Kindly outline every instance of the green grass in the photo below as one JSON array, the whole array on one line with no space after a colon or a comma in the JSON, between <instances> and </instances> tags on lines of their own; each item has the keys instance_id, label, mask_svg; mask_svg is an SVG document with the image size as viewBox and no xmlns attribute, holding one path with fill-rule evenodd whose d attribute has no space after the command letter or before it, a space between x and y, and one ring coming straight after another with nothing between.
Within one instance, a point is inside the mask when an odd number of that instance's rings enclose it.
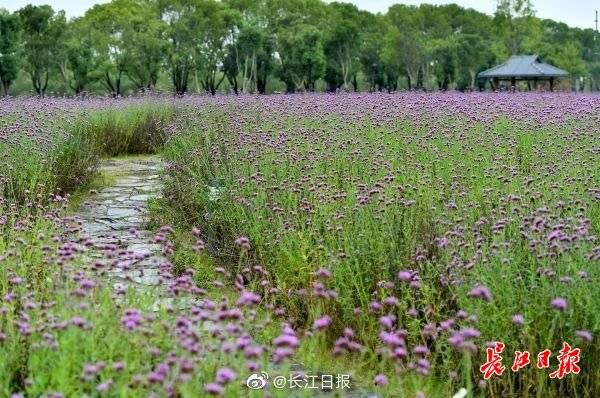
<instances>
[{"instance_id":1,"label":"green grass","mask_svg":"<svg viewBox=\"0 0 600 398\"><path fill-rule=\"evenodd\" d=\"M174 106L150 102L143 104L130 105L121 109L114 107L98 110L80 110L73 120L58 118L49 120L50 125L45 133L51 144L42 144L24 134L17 145L0 143L0 150L6 160L0 166L0 195L13 203L38 202L53 193L70 193L86 185L96 177L98 160L103 157L156 153L166 138L165 125L174 118L176 110Z\"/></svg>"},{"instance_id":2,"label":"green grass","mask_svg":"<svg viewBox=\"0 0 600 398\"><path fill-rule=\"evenodd\" d=\"M243 324L257 342L266 345L279 335L283 321L291 321L300 332L310 330L315 319L328 314L334 319L330 329L303 339L293 358L311 373L352 374L354 385L389 396L448 396L465 386L470 396L591 397L600 395L600 353L595 342L587 344L575 339L575 330L600 331L599 270L587 257L595 242L582 241L556 258L540 256L553 249L543 245L532 248L522 233L524 219L544 207L550 208L549 222L575 227L583 216L589 218L592 235L600 230L600 206L586 189L600 182L597 159L586 148L596 147L594 137L572 134L577 124L535 129L501 118L492 126L474 125L457 118L422 124L406 118L378 126L365 118L342 120L338 117L288 117L258 109L239 125L235 109L171 107L152 103L120 109L85 111L70 123L55 122L55 144L45 153L24 138L20 147L0 147L8 159L2 165L0 216L7 215L7 222L0 226L0 253L13 253L0 261L0 297L15 291L20 299L1 303L0 330L6 337L0 345L0 396L23 390L31 397L58 390L66 396L96 396L98 383L111 379L110 397L145 397L157 389L166 395L167 388L134 384L135 376L144 376L172 352L185 355L174 329L178 314L162 308L147 328L133 332L123 329L120 319L125 308L136 308L151 314L158 292L143 294L130 291L121 302L111 298L112 287L100 283L83 298L71 295L78 282L70 278L76 270L90 276L89 262L84 258L62 265L53 254L66 233L49 215L65 215L63 208L46 200L51 193L71 194L69 212L74 211L89 191L113 184L119 175L99 175L96 164L103 157L158 153L173 166L165 172L165 198L151 203L154 229L168 223L176 229L170 237L175 249L172 272L180 276L191 268L195 282L213 302L235 302L239 292L234 288L235 277L246 266L263 265L269 275L247 281L265 300ZM530 350L534 363L536 353L549 347L555 355L564 339L582 348L582 374L554 382L534 366L478 386L486 341L501 340L509 347L503 355L509 369L513 350ZM380 352L379 315L369 312L370 303L394 295L400 304L387 310L406 331L408 348L421 344L429 347L430 372L426 377L409 370L409 361L394 361ZM198 365L190 380L175 380L180 396L197 397L219 367L229 366L239 371L239 380L227 386L225 397L261 396L237 385L246 376L241 357L222 354L217 349L197 354ZM450 347L447 333L439 331L436 339L424 335L424 326L453 318L459 327L476 327L482 335L473 341L480 350L471 354ZM82 330L73 325L48 331L53 338L45 341L41 332L28 337L16 331L22 316L21 303L29 300L39 307L27 311L30 327L68 322L77 315L94 325L92 330ZM365 350L336 358L330 349L345 327L352 327ZM333 273L324 285L338 294L336 299L323 299L312 294L320 267ZM466 295L477 282L489 287L494 297L489 303ZM406 269L419 272L419 289L397 281L397 272ZM208 249L200 254L193 249L192 227L200 227ZM107 367L88 380L81 378L84 365L104 361ZM241 254L233 242L240 236L249 236L252 249ZM550 308L554 297L566 297L569 307L563 314ZM386 387L373 387L372 380L379 372L394 376ZM262 365L271 372L289 372L289 362L277 369L263 356ZM203 347L219 347L219 339L203 333ZM166 135L166 126L178 119L180 134ZM520 328L511 323L512 315L522 313L526 323ZM285 317L275 317L266 305L285 309ZM27 284L12 286L9 281L18 274ZM118 360L128 364L123 372L111 369ZM541 268L553 270L555 277L539 277ZM273 146L283 128L287 142ZM457 319L458 309L478 319ZM563 159L568 150L574 150L577 161ZM446 128L433 138L428 135L432 128ZM240 143L241 132L256 136ZM494 224L506 218L506 226L494 230ZM23 231L15 227L23 220L30 222ZM573 277L572 284L559 281L561 277ZM578 278L580 270L588 272L588 279ZM278 292L261 287L264 280ZM535 237L544 242L548 230ZM286 396L287 391L275 391L275 396Z\"/></svg>"},{"instance_id":3,"label":"green grass","mask_svg":"<svg viewBox=\"0 0 600 398\"><path fill-rule=\"evenodd\" d=\"M59 265L59 258L48 256L57 250L58 242L52 238L67 234L55 217L65 215L65 209L51 201L51 194L70 195L67 211L74 212L90 191L112 184L118 176L97 173L97 164L101 157L154 152L164 139L164 126L174 115L174 107L149 103L120 109L115 108L97 111L81 111L72 122L61 118L47 120L52 126L46 131L52 143L46 151L35 140L22 136L18 145L0 144L3 157L0 184L0 217L7 217L0 227L0 252L4 256L0 270L0 295L16 294L17 300L3 302L0 331L4 336L4 343L0 343L0 396L9 396L13 392L26 390L30 396L39 396L52 391L60 391L67 396L79 396L96 393L97 378L86 383L78 382L84 364L101 359L128 360L133 368L149 366L154 360L142 349L154 341L158 344L167 339L165 332L150 341L143 337L132 340L119 324L120 312L115 312L110 286L99 286L90 297L75 301L70 293L76 282L64 278L73 271L74 264ZM21 311L20 304L23 296L37 308L28 312L27 320L31 328L61 322L67 325L73 316L81 316L94 324L92 334L69 325L57 333L49 329L47 335L55 337L56 346L51 346L34 333L32 338L24 337L17 329ZM111 378L119 386L115 396L133 396L133 390L127 387L133 369L119 373L107 371L101 376ZM123 304L149 309L152 298L131 295ZM25 282L15 287L8 282L17 275ZM89 264L79 262L74 266L84 271ZM25 228L21 231L15 227L24 224ZM148 396L142 392L134 392L140 396Z\"/></svg>"},{"instance_id":4,"label":"green grass","mask_svg":"<svg viewBox=\"0 0 600 398\"><path fill-rule=\"evenodd\" d=\"M586 257L594 244L585 241L556 260L536 258L518 232L522 215L513 209L529 212L576 198L593 213L598 206L586 197L581 185L560 186L564 180L578 180L581 164L594 164L589 152L577 152L579 163L568 163L549 174L547 169L569 144L581 149L593 145L588 136L571 137L571 126L533 130L505 119L491 129L478 125L470 126L465 141L425 140L427 129L419 130L407 121L379 128L364 120L341 121L335 117L283 119L288 144L273 147L264 137L236 146L239 130L277 135L280 128L267 121L248 121L240 128L229 128L228 116L235 114L227 110L196 115L203 129L190 128L167 143L162 155L177 166L171 169L166 192L172 199L168 207L179 216L180 225L200 227L221 261L234 275L238 269L233 241L240 235L249 236L252 247L247 263L259 263L269 271L270 283L284 292L313 286L315 271L323 266L333 272L327 285L339 294L335 301L284 294L272 296L273 302L286 308L287 316L305 328L325 313L335 318L327 339L320 339L306 350L315 357L314 364L328 363L327 349L345 326L353 327L370 351L379 346L377 317L368 312L369 301L395 294L401 304L393 312L408 333L407 345L426 344L435 348L428 360L433 364L429 377L404 380L388 387L391 395L420 388L432 391L452 391L476 385L486 352L481 349L471 358L447 346L445 334L435 342L420 335L424 325L450 319L460 309L477 316L477 322L457 321L463 327L475 324L482 334L476 343L481 348L486 341L500 340L506 343L505 362L512 360L514 350L530 350L533 355L547 347L556 354L564 339L583 346L582 366L590 377L573 376L561 382L552 382L534 367L486 383L485 395L520 394L524 396L593 396L598 390L597 346L576 340L575 329L599 330L600 288L592 281L599 276L596 267L589 264ZM464 238L450 240L448 249L440 249L435 242L453 225L474 225L479 219L498 220L506 213L508 226L494 234L488 221L479 231L463 230ZM370 352L349 365L370 380L377 372L391 370L394 363ZM404 268L419 271L421 286L417 291L402 283L392 289L377 289L381 281L397 281L396 273ZM492 288L493 300L489 303L468 298L467 293L477 282ZM371 188L381 186L367 205L358 205L359 183ZM566 297L570 308L562 315L549 307L554 297ZM572 222L580 213L573 206L556 215L556 222ZM475 243L479 238L481 247L473 269L452 268L453 262L467 263L476 253ZM557 278L538 278L540 266L555 269ZM519 329L510 322L513 314L523 313L526 325ZM524 207L506 200L512 194L531 201ZM210 187L219 181L220 199L211 200ZM562 275L574 278L572 284L557 282ZM417 320L406 314L412 306L418 310ZM577 271L589 272L589 280L578 279ZM384 182L387 174L394 174L394 182ZM461 120L448 120L449 126L460 125ZM422 261L415 261L416 252L424 255ZM447 375L458 370L458 380ZM345 193L337 200L332 199L337 192ZM457 210L445 206L452 201ZM530 188L529 177L536 179Z\"/></svg>"}]
</instances>

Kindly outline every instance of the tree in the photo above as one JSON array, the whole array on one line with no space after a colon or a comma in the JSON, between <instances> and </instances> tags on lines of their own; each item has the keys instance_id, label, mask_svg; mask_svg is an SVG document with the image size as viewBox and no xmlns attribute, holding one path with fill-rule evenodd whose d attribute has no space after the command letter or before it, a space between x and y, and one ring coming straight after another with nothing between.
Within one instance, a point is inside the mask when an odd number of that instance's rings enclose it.
<instances>
[{"instance_id":1,"label":"tree","mask_svg":"<svg viewBox=\"0 0 600 398\"><path fill-rule=\"evenodd\" d=\"M458 88L462 90L466 88L475 89L477 73L481 70L492 66L495 58L491 50L489 42L485 40L480 36L476 34L460 34L457 39L457 58L459 61L457 64L457 72Z\"/></svg>"},{"instance_id":2,"label":"tree","mask_svg":"<svg viewBox=\"0 0 600 398\"><path fill-rule=\"evenodd\" d=\"M361 15L357 7L351 4L334 2L329 5L330 19L333 23L329 25L329 29L326 33L324 48L327 60L326 77L330 91L334 91L341 86L343 89L347 90L351 82L351 78L356 75L361 32Z\"/></svg>"},{"instance_id":3,"label":"tree","mask_svg":"<svg viewBox=\"0 0 600 398\"><path fill-rule=\"evenodd\" d=\"M434 67L434 71L438 85L439 90L447 90L455 78L458 66L458 41L455 36L451 36L443 41L443 39L436 42L433 47Z\"/></svg>"},{"instance_id":4,"label":"tree","mask_svg":"<svg viewBox=\"0 0 600 398\"><path fill-rule=\"evenodd\" d=\"M152 89L156 86L160 69L163 64L163 56L166 44L161 36L162 30L162 24L158 16L158 10L154 4L141 0L135 1L124 1L125 5L121 9L119 22L121 27L124 57L123 62L126 74L138 89Z\"/></svg>"},{"instance_id":5,"label":"tree","mask_svg":"<svg viewBox=\"0 0 600 398\"><path fill-rule=\"evenodd\" d=\"M22 45L25 62L25 69L29 73L34 89L38 95L44 96L47 89L51 68L57 67L60 60L61 48L63 37L66 27L66 19L63 11L56 13L49 5L37 6L28 5L18 11L23 40Z\"/></svg>"},{"instance_id":6,"label":"tree","mask_svg":"<svg viewBox=\"0 0 600 398\"><path fill-rule=\"evenodd\" d=\"M325 26L328 21L327 8L326 4L320 0L267 0L263 12L266 16L266 25L273 33L278 34L281 32L287 31L301 25Z\"/></svg>"},{"instance_id":7,"label":"tree","mask_svg":"<svg viewBox=\"0 0 600 398\"><path fill-rule=\"evenodd\" d=\"M303 88L308 91L314 91L316 81L323 76L325 68L325 59L322 42L322 34L317 28L311 25L301 25L295 29L285 32L279 36L279 51L280 61L279 76L286 85L287 92L294 92L299 89Z\"/></svg>"},{"instance_id":8,"label":"tree","mask_svg":"<svg viewBox=\"0 0 600 398\"><path fill-rule=\"evenodd\" d=\"M166 54L167 64L170 72L174 90L177 95L182 95L186 93L188 89L188 82L190 74L194 71L196 50L196 46L201 44L198 39L199 31L198 17L203 12L199 9L204 5L204 0L159 0L158 5L160 18L163 23L163 34L167 41ZM207 25L202 25L203 29Z\"/></svg>"},{"instance_id":9,"label":"tree","mask_svg":"<svg viewBox=\"0 0 600 398\"><path fill-rule=\"evenodd\" d=\"M582 52L580 44L576 42L570 41L563 44L545 44L540 52L545 61L549 62L569 72L571 77L572 88L577 90L578 80L587 74L587 70L586 65L582 58Z\"/></svg>"},{"instance_id":10,"label":"tree","mask_svg":"<svg viewBox=\"0 0 600 398\"><path fill-rule=\"evenodd\" d=\"M237 78L238 66L233 65L233 60L229 54L235 51L234 42L234 35L239 18L239 14L223 3L212 0L161 0L158 4L160 18L164 23L164 35L167 41L167 61L176 93L181 95L187 91L189 78L192 73L196 84L196 90L202 89L214 95L226 77L230 79L237 90Z\"/></svg>"},{"instance_id":11,"label":"tree","mask_svg":"<svg viewBox=\"0 0 600 398\"><path fill-rule=\"evenodd\" d=\"M600 34L592 29L569 29L572 32L573 40L581 45L581 56L586 66L587 72L585 79L589 88L592 90L600 90Z\"/></svg>"},{"instance_id":12,"label":"tree","mask_svg":"<svg viewBox=\"0 0 600 398\"><path fill-rule=\"evenodd\" d=\"M18 71L17 52L19 33L19 24L17 16L13 14L10 14L4 10L0 9L0 82L4 95L7 95L12 82L16 79Z\"/></svg>"},{"instance_id":13,"label":"tree","mask_svg":"<svg viewBox=\"0 0 600 398\"><path fill-rule=\"evenodd\" d=\"M228 79L233 87L238 85L237 77L241 79L241 90L245 92L254 92L265 93L268 78L274 67L274 55L276 42L275 33L277 29L275 25L275 20L269 12L270 7L275 7L274 2L263 0L227 0L226 3L239 14L237 24L233 29L232 34L233 44L229 45L225 63L224 70L228 75ZM237 71L234 78L233 71Z\"/></svg>"},{"instance_id":14,"label":"tree","mask_svg":"<svg viewBox=\"0 0 600 398\"><path fill-rule=\"evenodd\" d=\"M324 26L327 21L327 6L319 0L266 0L266 27L273 36L276 46L275 56L278 62L276 75L285 83L287 92L293 92L300 89L311 91L315 89L316 81L323 76L325 69L325 59L323 46L324 42L323 32L319 27Z\"/></svg>"},{"instance_id":15,"label":"tree","mask_svg":"<svg viewBox=\"0 0 600 398\"><path fill-rule=\"evenodd\" d=\"M85 18L94 56L94 78L98 79L114 97L122 95L122 85L123 77L126 71L123 38L123 34L120 26L117 22L119 9L111 3L96 5L85 13Z\"/></svg>"},{"instance_id":16,"label":"tree","mask_svg":"<svg viewBox=\"0 0 600 398\"><path fill-rule=\"evenodd\" d=\"M391 92L403 87L410 89L474 89L477 73L513 54L540 54L542 58L571 72L575 89L600 88L600 37L593 29L577 29L555 21L536 18L531 0L497 0L497 9L493 17L454 4L409 6L399 4L391 6L385 14L371 14L341 0L332 2L320 0L114 0L92 7L84 16L67 22L62 12L56 12L49 6L27 6L13 15L0 11L0 91L6 94L21 68L28 74L37 93L43 96L54 76L62 77L62 87L78 92L95 89L97 81L115 96L122 95L125 86L141 90L154 89L164 69L170 77L176 94L187 93L190 83L194 91L214 94L221 89L226 78L234 92L265 93L270 77L278 77L289 92L315 89L323 79L329 91L358 89L361 77L370 91L383 90Z\"/></svg>"},{"instance_id":17,"label":"tree","mask_svg":"<svg viewBox=\"0 0 600 398\"><path fill-rule=\"evenodd\" d=\"M239 93L239 89L238 76L240 72L238 65L237 58L237 49L236 44L231 43L227 45L224 59L223 60L222 70L230 85L236 95L240 94Z\"/></svg>"},{"instance_id":18,"label":"tree","mask_svg":"<svg viewBox=\"0 0 600 398\"><path fill-rule=\"evenodd\" d=\"M273 67L273 63L274 39L266 30L254 25L247 25L241 27L235 43L230 52L235 64L235 68L241 75L242 92L252 92L256 90L260 93L265 93L268 76Z\"/></svg>"},{"instance_id":19,"label":"tree","mask_svg":"<svg viewBox=\"0 0 600 398\"><path fill-rule=\"evenodd\" d=\"M502 59L509 55L516 55L521 53L534 51L539 44L541 33L539 19L535 18L535 11L530 0L498 0L497 9L494 18L494 24L496 28L496 32L503 38L506 51L506 54L498 54Z\"/></svg>"},{"instance_id":20,"label":"tree","mask_svg":"<svg viewBox=\"0 0 600 398\"><path fill-rule=\"evenodd\" d=\"M91 36L94 47L94 51L98 56L98 64L104 85L115 95L120 95L123 75L127 76L137 89L151 89L156 85L160 69L163 64L163 56L166 43L161 36L163 27L159 15L159 11L155 3L145 0L114 0L109 3L95 6L87 12L85 18L92 30Z\"/></svg>"},{"instance_id":21,"label":"tree","mask_svg":"<svg viewBox=\"0 0 600 398\"><path fill-rule=\"evenodd\" d=\"M384 58L387 65L395 67L399 71L403 71L407 80L407 85L409 89L418 88L422 88L422 83L418 78L421 71L426 60L426 53L424 44L420 33L415 31L407 30L402 31L394 26L389 30L385 40Z\"/></svg>"},{"instance_id":22,"label":"tree","mask_svg":"<svg viewBox=\"0 0 600 398\"><path fill-rule=\"evenodd\" d=\"M366 14L364 20L364 27L361 45L359 52L359 59L361 68L369 85L369 91L373 91L386 89L390 92L397 89L398 72L394 73L390 77L389 72L398 68L388 67L384 59L384 47L386 30L389 29L389 20L380 15Z\"/></svg>"},{"instance_id":23,"label":"tree","mask_svg":"<svg viewBox=\"0 0 600 398\"><path fill-rule=\"evenodd\" d=\"M409 89L415 88L419 89L423 87L423 70L427 61L426 38L423 30L418 28L425 25L423 17L418 8L401 5L393 5L388 11L388 17L391 25L386 35L385 42L386 47L384 51L387 65L393 65L404 72L407 80L407 84Z\"/></svg>"},{"instance_id":24,"label":"tree","mask_svg":"<svg viewBox=\"0 0 600 398\"><path fill-rule=\"evenodd\" d=\"M77 94L81 93L87 89L89 84L95 80L93 75L95 67L93 52L93 43L91 35L90 26L83 17L75 19L68 24L63 43L60 47L59 59L59 71L62 78L66 85Z\"/></svg>"},{"instance_id":25,"label":"tree","mask_svg":"<svg viewBox=\"0 0 600 398\"><path fill-rule=\"evenodd\" d=\"M237 14L220 3L212 0L208 0L199 4L192 15L196 25L196 30L194 50L195 71L199 74L201 84L204 90L214 95L225 78L225 74L218 76L219 69L222 64L225 57L224 48L228 42L232 41L231 31L233 26L236 24Z\"/></svg>"},{"instance_id":26,"label":"tree","mask_svg":"<svg viewBox=\"0 0 600 398\"><path fill-rule=\"evenodd\" d=\"M269 75L273 69L273 54L275 50L275 40L273 36L265 32L265 35L261 37L261 45L256 54L256 83L257 91L262 94L266 94L267 81Z\"/></svg>"}]
</instances>

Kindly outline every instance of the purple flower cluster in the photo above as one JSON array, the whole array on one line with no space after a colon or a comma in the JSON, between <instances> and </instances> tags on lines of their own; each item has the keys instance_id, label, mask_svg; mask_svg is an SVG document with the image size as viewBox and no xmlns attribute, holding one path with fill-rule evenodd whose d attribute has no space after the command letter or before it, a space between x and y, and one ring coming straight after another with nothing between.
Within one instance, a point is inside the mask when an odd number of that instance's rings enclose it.
<instances>
[{"instance_id":1,"label":"purple flower cluster","mask_svg":"<svg viewBox=\"0 0 600 398\"><path fill-rule=\"evenodd\" d=\"M169 135L200 134L166 164L164 196L174 209L183 197L194 211L180 218L191 222L184 240L168 225L145 237L142 225L126 225L127 234L157 248L158 257L144 250L130 249L111 232L95 240L83 233L81 218L65 215L70 195L55 191L56 184L31 184L14 194L20 164L16 149L38 156L40 170L52 164L51 154L69 134L71 121L79 114L145 104L139 99L74 101L70 100L0 99L0 149L16 150L0 163L0 234L10 242L0 254L3 276L0 309L0 345L9 347L26 342L34 366L44 350L61 359L71 343L86 344L108 329L115 335L105 337L120 349L82 357L71 379L86 385L77 391L112 394L180 396L190 382L202 394L218 396L238 393L238 381L266 367L280 368L294 361L301 344L326 346L324 352L352 361L371 361L369 381L386 390L407 372L426 378L442 368L457 368L464 353L483 360L486 341L518 336L518 341L574 340L591 347L599 317L593 312L600 255L596 224L600 191L595 174L600 147L600 96L565 94L458 94L399 93L387 94L209 97L188 97L174 101L180 112L167 128ZM143 287L143 294L127 288L132 280L145 280L138 267L155 259L155 286ZM216 200L197 193L214 182L198 180L212 174L227 176ZM265 343L264 332L281 328L281 334ZM109 280L116 274L128 282L114 288ZM22 382L33 389L32 374ZM548 336L549 330L561 330L562 336ZM512 336L493 335L508 330Z\"/></svg>"}]
</instances>

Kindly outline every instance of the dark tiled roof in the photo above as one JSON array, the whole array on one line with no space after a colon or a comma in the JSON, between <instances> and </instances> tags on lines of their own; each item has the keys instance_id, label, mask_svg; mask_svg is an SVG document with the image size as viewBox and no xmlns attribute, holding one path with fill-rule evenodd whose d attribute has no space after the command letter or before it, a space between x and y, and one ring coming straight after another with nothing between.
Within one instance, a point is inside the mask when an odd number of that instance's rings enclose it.
<instances>
[{"instance_id":1,"label":"dark tiled roof","mask_svg":"<svg viewBox=\"0 0 600 398\"><path fill-rule=\"evenodd\" d=\"M478 78L493 78L524 77L562 77L567 76L570 74L563 70L548 64L540 62L538 55L521 55L517 56L513 56L504 63L479 73Z\"/></svg>"}]
</instances>

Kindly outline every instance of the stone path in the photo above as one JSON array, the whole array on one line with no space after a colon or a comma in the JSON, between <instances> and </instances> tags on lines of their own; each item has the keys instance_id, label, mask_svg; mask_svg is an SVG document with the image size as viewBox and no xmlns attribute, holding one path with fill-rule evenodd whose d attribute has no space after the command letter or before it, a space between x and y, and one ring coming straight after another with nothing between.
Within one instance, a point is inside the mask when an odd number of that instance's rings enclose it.
<instances>
[{"instance_id":1,"label":"stone path","mask_svg":"<svg viewBox=\"0 0 600 398\"><path fill-rule=\"evenodd\" d=\"M160 281L159 273L161 264L165 259L162 253L162 245L152 242L153 233L145 228L148 220L146 212L149 199L160 196L161 186L159 173L162 167L160 159L156 157L136 157L105 160L101 163L100 170L106 176L116 179L116 183L91 194L83 204L78 213L82 226L82 234L88 238L96 252L98 258L114 259L106 268L109 278L117 290L123 290L132 285L137 288L158 285ZM94 258L94 249L88 254Z\"/></svg>"},{"instance_id":2,"label":"stone path","mask_svg":"<svg viewBox=\"0 0 600 398\"><path fill-rule=\"evenodd\" d=\"M154 233L146 228L148 217L147 213L148 201L160 195L162 186L159 173L163 165L158 157L113 158L101 162L100 171L105 175L116 179L115 183L91 194L81 206L76 217L82 237L91 248L86 255L102 269L106 272L117 293L124 292L130 287L146 292L152 286L158 286L163 282L161 271L168 272L168 264L162 252L164 246L153 242ZM354 389L342 391L330 391L312 390L309 395L316 397L345 397L352 398L377 397L370 392ZM160 306L171 303L169 297L164 297L162 288L157 288L153 293L155 301L153 305L155 312ZM295 373L303 373L303 366L293 363L291 371ZM291 391L289 397L305 397L307 391L295 393ZM272 364L275 370L278 365Z\"/></svg>"}]
</instances>

